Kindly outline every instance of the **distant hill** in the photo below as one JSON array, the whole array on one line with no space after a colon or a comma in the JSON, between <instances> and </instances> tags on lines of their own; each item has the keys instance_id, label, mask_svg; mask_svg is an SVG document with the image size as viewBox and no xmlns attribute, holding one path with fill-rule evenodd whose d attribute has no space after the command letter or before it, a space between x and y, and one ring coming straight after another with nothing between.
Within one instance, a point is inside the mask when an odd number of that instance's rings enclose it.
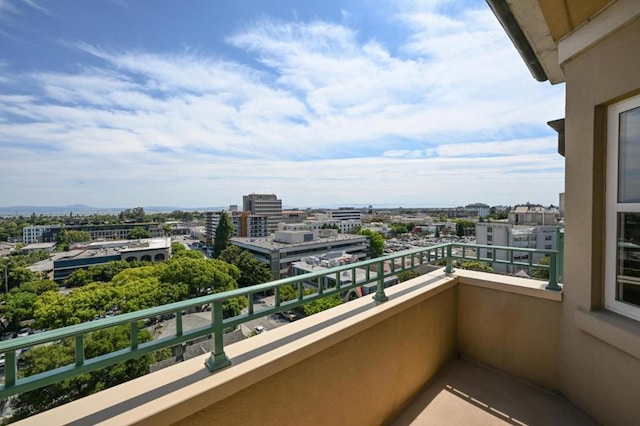
<instances>
[{"instance_id":1,"label":"distant hill","mask_svg":"<svg viewBox=\"0 0 640 426\"><path fill-rule=\"evenodd\" d=\"M33 212L37 215L54 216L68 215L71 211L73 215L110 214L117 214L126 209L135 207L137 206L123 207L94 207L81 204L73 204L75 205L53 206L18 206L0 207L0 216L30 216ZM176 210L189 211L216 211L227 210L229 206L200 207L160 206L143 206L145 212L150 213L172 212ZM407 204L401 205L390 203L373 204L373 209L395 209L399 208L410 209L440 207L445 207L441 204ZM340 207L352 207L362 209L367 209L369 205L355 204L350 205L344 204L334 204L336 205L312 206L307 206L303 207L295 206L283 206L283 210L301 209L303 210L307 208L316 209L336 209Z\"/></svg>"},{"instance_id":2,"label":"distant hill","mask_svg":"<svg viewBox=\"0 0 640 426\"><path fill-rule=\"evenodd\" d=\"M29 216L33 213L40 215L54 216L67 215L71 212L75 215L108 214L117 214L126 209L136 207L94 207L81 204L73 204L75 205L55 206L18 206L0 207L0 216ZM149 206L143 207L146 213L170 212L175 210L190 211L209 211L222 210L224 207L208 207L188 208L172 206Z\"/></svg>"}]
</instances>

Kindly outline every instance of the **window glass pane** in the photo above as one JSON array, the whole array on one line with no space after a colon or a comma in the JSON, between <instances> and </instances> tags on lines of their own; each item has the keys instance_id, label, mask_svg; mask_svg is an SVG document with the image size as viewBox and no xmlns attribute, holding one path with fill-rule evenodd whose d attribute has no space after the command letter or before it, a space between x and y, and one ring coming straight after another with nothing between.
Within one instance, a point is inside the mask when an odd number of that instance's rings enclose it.
<instances>
[{"instance_id":1,"label":"window glass pane","mask_svg":"<svg viewBox=\"0 0 640 426\"><path fill-rule=\"evenodd\" d=\"M636 108L620 114L619 131L619 158L618 181L618 202L624 203L629 202L640 202L640 108Z\"/></svg>"},{"instance_id":2,"label":"window glass pane","mask_svg":"<svg viewBox=\"0 0 640 426\"><path fill-rule=\"evenodd\" d=\"M640 213L618 213L618 247L616 257L616 300L638 306L640 306Z\"/></svg>"}]
</instances>

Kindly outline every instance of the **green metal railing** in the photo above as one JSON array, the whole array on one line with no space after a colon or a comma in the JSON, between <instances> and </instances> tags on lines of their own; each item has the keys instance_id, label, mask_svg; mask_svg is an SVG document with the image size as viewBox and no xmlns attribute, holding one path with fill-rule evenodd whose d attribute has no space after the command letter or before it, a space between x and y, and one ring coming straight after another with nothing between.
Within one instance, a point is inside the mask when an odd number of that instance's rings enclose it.
<instances>
[{"instance_id":1,"label":"green metal railing","mask_svg":"<svg viewBox=\"0 0 640 426\"><path fill-rule=\"evenodd\" d=\"M561 263L558 251L459 243L448 243L394 253L386 256L291 277L253 286L215 294L106 318L0 342L0 353L5 354L4 383L0 388L0 398L32 390L78 375L89 372L165 348L170 348L204 336L213 336L213 350L205 365L212 372L232 364L224 352L223 335L225 330L255 319L298 307L321 298L343 293L369 283L376 283L376 291L372 298L381 303L388 299L385 293L385 281L397 273L413 269L425 264L444 263L446 273L453 273L454 261L476 260L493 264L504 264L520 267L545 269L549 271L548 290L559 291L558 280ZM19 377L17 355L22 350L36 345L51 344L64 339L73 339L75 344L75 363L26 377ZM88 359L85 355L84 337L95 331L126 324L131 330L130 347ZM175 314L176 331L173 335L142 343L138 342L137 335L142 321L166 314ZM211 304L211 323L205 326L188 330L183 330L183 317L187 310ZM223 318L223 302L238 297L246 297L249 303L247 313L227 318ZM273 306L256 308L253 295L273 291L275 301ZM281 288L292 284L297 290L297 297L292 300L282 301ZM551 257L549 265L538 264L531 261L536 253ZM307 294L303 291L310 281L317 284L314 294ZM519 262L513 254L527 254L528 262ZM335 278L335 285L326 289L325 277ZM356 269L365 270L364 279L356 280ZM492 254L486 257L487 250Z\"/></svg>"}]
</instances>

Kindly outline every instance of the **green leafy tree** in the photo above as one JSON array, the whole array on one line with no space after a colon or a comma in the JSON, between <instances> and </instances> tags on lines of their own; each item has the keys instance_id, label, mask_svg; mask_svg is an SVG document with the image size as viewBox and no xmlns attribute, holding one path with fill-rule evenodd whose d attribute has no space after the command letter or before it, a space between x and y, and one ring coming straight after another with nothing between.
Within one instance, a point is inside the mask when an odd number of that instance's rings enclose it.
<instances>
[{"instance_id":1,"label":"green leafy tree","mask_svg":"<svg viewBox=\"0 0 640 426\"><path fill-rule=\"evenodd\" d=\"M8 283L9 289L19 286L24 283L36 280L36 276L35 273L25 267L17 266L19 267L8 268Z\"/></svg>"},{"instance_id":2,"label":"green leafy tree","mask_svg":"<svg viewBox=\"0 0 640 426\"><path fill-rule=\"evenodd\" d=\"M32 281L21 284L18 289L13 289L12 292L29 292L34 294L39 295L47 291L58 291L58 285L54 282L50 280L39 280L37 281Z\"/></svg>"},{"instance_id":3,"label":"green leafy tree","mask_svg":"<svg viewBox=\"0 0 640 426\"><path fill-rule=\"evenodd\" d=\"M298 291L297 286L295 286L291 284L287 285L285 285L280 287L279 294L280 294L280 298L282 301L286 301L296 299L298 298Z\"/></svg>"},{"instance_id":4,"label":"green leafy tree","mask_svg":"<svg viewBox=\"0 0 640 426\"><path fill-rule=\"evenodd\" d=\"M392 223L391 225L390 223L391 232L396 236L401 234L408 233L409 231L408 226L402 223Z\"/></svg>"},{"instance_id":5,"label":"green leafy tree","mask_svg":"<svg viewBox=\"0 0 640 426\"><path fill-rule=\"evenodd\" d=\"M358 233L358 235L365 235L369 237L369 256L372 258L378 257L382 255L384 251L384 239L382 235L376 232L372 231L368 229L361 229Z\"/></svg>"},{"instance_id":6,"label":"green leafy tree","mask_svg":"<svg viewBox=\"0 0 640 426\"><path fill-rule=\"evenodd\" d=\"M80 269L71 273L64 283L68 287L79 287L94 282L108 282L112 280L112 278L125 269L133 268L145 265L145 262L137 261L128 262L123 260L114 261L99 265L92 266L86 269Z\"/></svg>"},{"instance_id":7,"label":"green leafy tree","mask_svg":"<svg viewBox=\"0 0 640 426\"><path fill-rule=\"evenodd\" d=\"M331 296L325 297L311 302L304 305L302 308L306 316L307 316L329 309L339 305L343 303L343 300L340 295L336 294Z\"/></svg>"},{"instance_id":8,"label":"green leafy tree","mask_svg":"<svg viewBox=\"0 0 640 426\"><path fill-rule=\"evenodd\" d=\"M532 268L531 271L531 277L539 279L549 280L549 271L548 269L538 268ZM545 256L536 263L549 266L550 262L550 258L549 256Z\"/></svg>"},{"instance_id":9,"label":"green leafy tree","mask_svg":"<svg viewBox=\"0 0 640 426\"><path fill-rule=\"evenodd\" d=\"M414 278L415 278L421 275L417 271L413 270L407 270L409 271L404 271L397 274L398 280L401 282L407 281Z\"/></svg>"},{"instance_id":10,"label":"green leafy tree","mask_svg":"<svg viewBox=\"0 0 640 426\"><path fill-rule=\"evenodd\" d=\"M489 265L485 263L478 261L469 261L462 263L459 267L463 269L473 270L485 272L493 272L493 268Z\"/></svg>"},{"instance_id":11,"label":"green leafy tree","mask_svg":"<svg viewBox=\"0 0 640 426\"><path fill-rule=\"evenodd\" d=\"M37 294L30 292L11 292L4 298L4 303L0 305L0 314L4 320L5 329L16 331L19 329L20 322L33 318L33 308L38 296Z\"/></svg>"},{"instance_id":12,"label":"green leafy tree","mask_svg":"<svg viewBox=\"0 0 640 426\"><path fill-rule=\"evenodd\" d=\"M182 244L178 242L172 242L171 245L171 250L172 256L180 255L180 254L185 252L188 251L183 244Z\"/></svg>"},{"instance_id":13,"label":"green leafy tree","mask_svg":"<svg viewBox=\"0 0 640 426\"><path fill-rule=\"evenodd\" d=\"M237 280L239 287L246 287L271 281L273 278L270 270L266 264L258 260L249 252L234 245L230 245L223 250L217 259L236 266L240 271L240 276Z\"/></svg>"},{"instance_id":14,"label":"green leafy tree","mask_svg":"<svg viewBox=\"0 0 640 426\"><path fill-rule=\"evenodd\" d=\"M151 233L147 230L141 227L135 227L128 235L127 239L136 239L151 238Z\"/></svg>"},{"instance_id":15,"label":"green leafy tree","mask_svg":"<svg viewBox=\"0 0 640 426\"><path fill-rule=\"evenodd\" d=\"M233 235L233 225L229 217L226 212L221 212L218 225L215 232L215 237L213 243L213 252L212 254L214 258L217 258L220 254L229 244L230 240Z\"/></svg>"}]
</instances>

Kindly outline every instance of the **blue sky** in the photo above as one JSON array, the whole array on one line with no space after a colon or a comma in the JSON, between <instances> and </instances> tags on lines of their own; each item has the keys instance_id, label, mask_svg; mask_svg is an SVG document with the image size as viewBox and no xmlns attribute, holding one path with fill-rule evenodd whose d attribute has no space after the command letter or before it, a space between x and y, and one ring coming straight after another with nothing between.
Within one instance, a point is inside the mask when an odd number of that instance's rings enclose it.
<instances>
[{"instance_id":1,"label":"blue sky","mask_svg":"<svg viewBox=\"0 0 640 426\"><path fill-rule=\"evenodd\" d=\"M286 206L359 205L460 205L477 201L493 204L512 204L528 201L554 205L563 189L564 161L556 152L556 135L545 123L563 116L564 87L535 82L484 1L435 0L431 1L278 1L248 0L225 1L97 0L86 1L0 0L0 206L85 204L102 207L170 205L187 207L241 204L241 195L253 192L277 193Z\"/></svg>"}]
</instances>

